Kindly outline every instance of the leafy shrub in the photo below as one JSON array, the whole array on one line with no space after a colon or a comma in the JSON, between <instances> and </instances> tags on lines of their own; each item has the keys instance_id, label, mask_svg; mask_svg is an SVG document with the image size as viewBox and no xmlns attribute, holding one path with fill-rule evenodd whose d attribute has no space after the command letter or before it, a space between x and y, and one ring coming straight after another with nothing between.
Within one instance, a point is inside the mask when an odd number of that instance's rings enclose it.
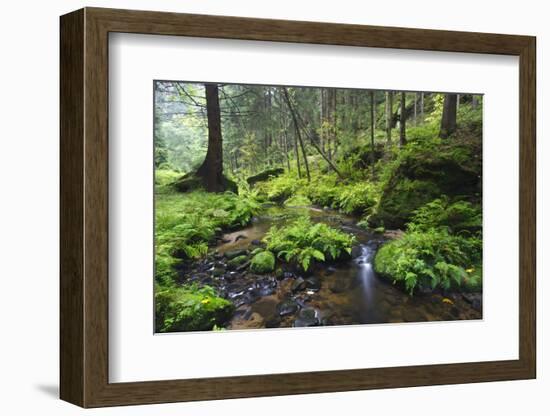
<instances>
[{"instance_id":1,"label":"leafy shrub","mask_svg":"<svg viewBox=\"0 0 550 416\"><path fill-rule=\"evenodd\" d=\"M468 270L473 270L481 260L481 241L477 238L467 238L450 234L445 228L433 229L425 231L410 231L406 233L399 239L384 244L377 252L374 263L375 271L380 275L391 280L395 283L401 283L411 295L417 287L434 289L438 287L446 290L466 285L472 286L475 282L471 281Z\"/></svg>"},{"instance_id":2,"label":"leafy shrub","mask_svg":"<svg viewBox=\"0 0 550 416\"><path fill-rule=\"evenodd\" d=\"M335 202L339 195L339 191L336 180L333 176L327 176L323 179L315 178L304 190L304 192L309 199L315 204L325 207L335 207Z\"/></svg>"},{"instance_id":3,"label":"leafy shrub","mask_svg":"<svg viewBox=\"0 0 550 416\"><path fill-rule=\"evenodd\" d=\"M184 331L195 331L210 330L216 327L223 326L231 316L235 306L229 301L218 296L214 289L208 286L200 287L193 285L187 285L188 286L174 287L175 286L163 287L157 286L155 292L156 318L156 331L161 332Z\"/></svg>"},{"instance_id":4,"label":"leafy shrub","mask_svg":"<svg viewBox=\"0 0 550 416\"><path fill-rule=\"evenodd\" d=\"M263 197L268 200L271 201L281 202L296 194L299 189L305 186L306 182L305 179L300 179L296 176L292 174L286 174L288 175L283 175L264 182L257 183L256 186L259 196Z\"/></svg>"},{"instance_id":5,"label":"leafy shrub","mask_svg":"<svg viewBox=\"0 0 550 416\"><path fill-rule=\"evenodd\" d=\"M363 213L367 210L373 207L376 203L375 190L373 185L368 182L363 181L342 187L342 189L338 197L338 208L345 213L351 214L352 213Z\"/></svg>"},{"instance_id":6,"label":"leafy shrub","mask_svg":"<svg viewBox=\"0 0 550 416\"><path fill-rule=\"evenodd\" d=\"M267 244L267 249L277 254L278 257L283 259L287 262L297 262L306 272L314 260L322 262L329 260L335 260L341 257L345 254L350 254L352 245L354 241L354 237L331 227L323 223L319 223L313 224L308 217L300 217L286 226L280 227L275 226L271 227L264 239Z\"/></svg>"},{"instance_id":7,"label":"leafy shrub","mask_svg":"<svg viewBox=\"0 0 550 416\"><path fill-rule=\"evenodd\" d=\"M416 210L409 228L422 231L432 228L446 227L452 233L459 233L465 231L472 233L476 233L481 230L482 222L481 208L466 201L459 201L451 203L448 197L443 196L428 203Z\"/></svg>"}]
</instances>

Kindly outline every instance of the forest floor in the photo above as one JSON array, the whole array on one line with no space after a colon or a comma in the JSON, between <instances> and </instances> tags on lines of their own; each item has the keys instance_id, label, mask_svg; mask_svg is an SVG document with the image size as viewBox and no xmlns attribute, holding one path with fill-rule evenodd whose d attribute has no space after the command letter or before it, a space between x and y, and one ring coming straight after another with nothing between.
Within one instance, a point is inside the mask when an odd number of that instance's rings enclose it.
<instances>
[{"instance_id":1,"label":"forest floor","mask_svg":"<svg viewBox=\"0 0 550 416\"><path fill-rule=\"evenodd\" d=\"M456 141L452 146L439 146L437 154L433 152L433 144L401 150L396 159L378 163L386 167L374 179L369 169L354 169L362 175L343 181L330 171L312 170L309 181L292 171L269 177L251 186L243 183L239 193L176 192L171 185L177 175L167 172L157 174L156 219L156 307L158 331L264 328L477 319L482 318L481 274L481 209L475 192L477 172L469 152L474 150L469 143ZM453 172L448 176L441 176L441 169Z\"/></svg>"}]
</instances>

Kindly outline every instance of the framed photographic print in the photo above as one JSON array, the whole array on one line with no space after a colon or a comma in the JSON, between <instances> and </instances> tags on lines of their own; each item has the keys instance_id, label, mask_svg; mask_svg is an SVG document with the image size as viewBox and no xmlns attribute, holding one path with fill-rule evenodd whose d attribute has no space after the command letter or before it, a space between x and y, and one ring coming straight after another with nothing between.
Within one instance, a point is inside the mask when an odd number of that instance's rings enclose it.
<instances>
[{"instance_id":1,"label":"framed photographic print","mask_svg":"<svg viewBox=\"0 0 550 416\"><path fill-rule=\"evenodd\" d=\"M61 16L61 399L86 407L214 399L535 378L536 372L535 293L535 45L534 37L89 8Z\"/></svg>"}]
</instances>

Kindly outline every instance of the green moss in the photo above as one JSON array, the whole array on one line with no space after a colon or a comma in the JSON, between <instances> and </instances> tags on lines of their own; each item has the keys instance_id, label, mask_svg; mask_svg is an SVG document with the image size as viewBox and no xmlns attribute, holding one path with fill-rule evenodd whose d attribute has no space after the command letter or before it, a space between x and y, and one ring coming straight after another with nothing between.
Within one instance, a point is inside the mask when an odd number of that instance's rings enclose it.
<instances>
[{"instance_id":1,"label":"green moss","mask_svg":"<svg viewBox=\"0 0 550 416\"><path fill-rule=\"evenodd\" d=\"M284 205L290 207L304 207L309 206L312 204L310 200L306 196L300 195L295 195L288 199L284 202Z\"/></svg>"},{"instance_id":2,"label":"green moss","mask_svg":"<svg viewBox=\"0 0 550 416\"><path fill-rule=\"evenodd\" d=\"M388 228L402 228L412 217L415 211L423 205L442 195L448 195L454 197L466 196L473 200L480 200L481 190L481 164L477 142L454 139L444 143L437 139L411 143L402 149L394 161L385 165L380 199L368 221L374 226L382 225Z\"/></svg>"},{"instance_id":3,"label":"green moss","mask_svg":"<svg viewBox=\"0 0 550 416\"><path fill-rule=\"evenodd\" d=\"M179 179L174 182L174 188L180 192L188 192L192 191L201 190L205 188L204 178L198 176L194 173L189 173L179 178ZM238 193L238 187L235 182L224 175L223 178L223 183L226 191L229 191L234 193Z\"/></svg>"},{"instance_id":4,"label":"green moss","mask_svg":"<svg viewBox=\"0 0 550 416\"><path fill-rule=\"evenodd\" d=\"M248 258L246 255L240 255L230 260L227 264L230 269L234 269L242 265L247 262Z\"/></svg>"},{"instance_id":5,"label":"green moss","mask_svg":"<svg viewBox=\"0 0 550 416\"><path fill-rule=\"evenodd\" d=\"M197 331L212 330L215 326L219 327L224 325L231 317L234 310L234 305L229 301L218 296L212 288L207 286L200 288L193 285L178 287L166 287L162 288L157 286L155 294L156 306L156 328L157 332Z\"/></svg>"},{"instance_id":6,"label":"green moss","mask_svg":"<svg viewBox=\"0 0 550 416\"><path fill-rule=\"evenodd\" d=\"M268 169L255 175L248 177L246 180L249 185L253 185L258 182L263 181L265 181L273 177L276 177L281 175L285 173L283 168L271 168L273 169Z\"/></svg>"},{"instance_id":7,"label":"green moss","mask_svg":"<svg viewBox=\"0 0 550 416\"><path fill-rule=\"evenodd\" d=\"M274 271L275 267L275 256L269 251L264 251L257 254L253 257L251 261L250 270L255 273L268 273Z\"/></svg>"}]
</instances>

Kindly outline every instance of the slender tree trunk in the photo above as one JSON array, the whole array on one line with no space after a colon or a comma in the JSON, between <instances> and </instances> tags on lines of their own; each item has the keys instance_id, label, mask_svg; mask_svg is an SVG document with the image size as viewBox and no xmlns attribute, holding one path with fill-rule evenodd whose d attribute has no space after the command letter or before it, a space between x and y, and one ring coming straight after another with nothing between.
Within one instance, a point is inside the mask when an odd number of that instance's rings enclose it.
<instances>
[{"instance_id":1,"label":"slender tree trunk","mask_svg":"<svg viewBox=\"0 0 550 416\"><path fill-rule=\"evenodd\" d=\"M406 144L406 102L405 104L406 97L406 93L402 91L400 101L400 140L399 144L401 148L402 147Z\"/></svg>"},{"instance_id":2,"label":"slender tree trunk","mask_svg":"<svg viewBox=\"0 0 550 416\"><path fill-rule=\"evenodd\" d=\"M319 92L319 100L320 110L319 108L320 114L320 127L319 132L320 146L323 150L324 148L324 132L323 128L324 120L324 113L325 109L324 102L324 89L320 87Z\"/></svg>"},{"instance_id":3,"label":"slender tree trunk","mask_svg":"<svg viewBox=\"0 0 550 416\"><path fill-rule=\"evenodd\" d=\"M334 114L334 90L329 88L326 92L327 108L327 122L329 126L326 133L327 149L327 154L329 159L332 160L332 150L333 134L333 130L335 125Z\"/></svg>"},{"instance_id":4,"label":"slender tree trunk","mask_svg":"<svg viewBox=\"0 0 550 416\"><path fill-rule=\"evenodd\" d=\"M300 146L303 156L308 182L311 180L307 156L304 145L302 139L296 115L292 106L288 93L287 89L283 87L283 91L285 99L289 108L292 119L294 124L296 136L300 144ZM298 155L297 148L296 150Z\"/></svg>"},{"instance_id":5,"label":"slender tree trunk","mask_svg":"<svg viewBox=\"0 0 550 416\"><path fill-rule=\"evenodd\" d=\"M447 138L456 131L456 118L457 98L457 94L446 94L444 99L443 112L441 122L440 135L439 133L440 138L445 139Z\"/></svg>"},{"instance_id":6,"label":"slender tree trunk","mask_svg":"<svg viewBox=\"0 0 550 416\"><path fill-rule=\"evenodd\" d=\"M283 142L284 146L283 146L288 172L291 170L289 153L288 136L287 129L286 120L284 112L281 106L280 113L280 118L281 128L283 136Z\"/></svg>"},{"instance_id":7,"label":"slender tree trunk","mask_svg":"<svg viewBox=\"0 0 550 416\"><path fill-rule=\"evenodd\" d=\"M472 109L477 109L478 101L476 95L472 95Z\"/></svg>"},{"instance_id":8,"label":"slender tree trunk","mask_svg":"<svg viewBox=\"0 0 550 416\"><path fill-rule=\"evenodd\" d=\"M424 92L421 92L420 103L420 113L421 123L425 122L424 121Z\"/></svg>"},{"instance_id":9,"label":"slender tree trunk","mask_svg":"<svg viewBox=\"0 0 550 416\"><path fill-rule=\"evenodd\" d=\"M418 97L418 93L415 93L414 104L414 119L413 123L416 127L417 123L417 107Z\"/></svg>"},{"instance_id":10,"label":"slender tree trunk","mask_svg":"<svg viewBox=\"0 0 550 416\"><path fill-rule=\"evenodd\" d=\"M392 122L393 110L392 111L393 103L393 93L390 91L386 91L385 115L386 119L386 139L388 144L390 145L392 140L391 139Z\"/></svg>"},{"instance_id":11,"label":"slender tree trunk","mask_svg":"<svg viewBox=\"0 0 550 416\"><path fill-rule=\"evenodd\" d=\"M302 178L300 163L300 160L298 148L298 139L295 133L294 142L294 150L296 161L297 168L298 172L298 177L301 178Z\"/></svg>"},{"instance_id":12,"label":"slender tree trunk","mask_svg":"<svg viewBox=\"0 0 550 416\"><path fill-rule=\"evenodd\" d=\"M460 94L457 94L456 108L457 112L458 113L460 106Z\"/></svg>"},{"instance_id":13,"label":"slender tree trunk","mask_svg":"<svg viewBox=\"0 0 550 416\"><path fill-rule=\"evenodd\" d=\"M374 91L370 91L370 127L371 149L371 163L373 176L375 173L375 149L374 145L375 121L375 111L374 107L375 103L374 96Z\"/></svg>"},{"instance_id":14,"label":"slender tree trunk","mask_svg":"<svg viewBox=\"0 0 550 416\"><path fill-rule=\"evenodd\" d=\"M225 185L223 175L223 148L220 111L219 102L219 93L217 84L205 84L205 88L208 130L208 147L206 156L204 161L197 171L197 175L203 178L205 187L208 192L220 192L225 191Z\"/></svg>"}]
</instances>

